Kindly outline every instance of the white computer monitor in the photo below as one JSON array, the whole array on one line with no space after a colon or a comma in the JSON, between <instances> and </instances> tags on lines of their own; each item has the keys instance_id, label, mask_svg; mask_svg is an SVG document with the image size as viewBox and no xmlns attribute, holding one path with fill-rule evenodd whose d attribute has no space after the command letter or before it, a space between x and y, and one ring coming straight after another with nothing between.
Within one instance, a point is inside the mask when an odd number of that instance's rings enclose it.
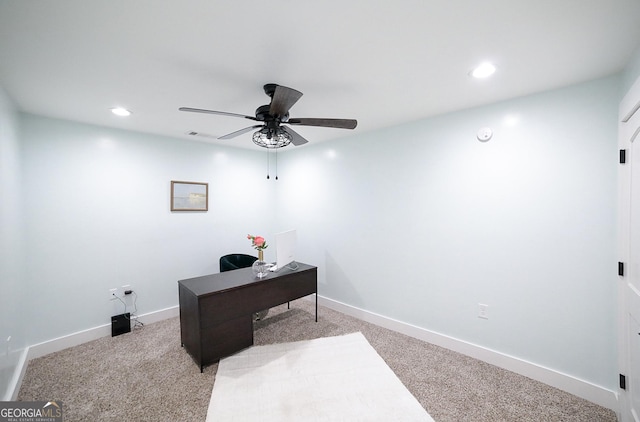
<instances>
[{"instance_id":1,"label":"white computer monitor","mask_svg":"<svg viewBox=\"0 0 640 422\"><path fill-rule=\"evenodd\" d=\"M296 230L289 230L275 234L276 252L276 264L273 271L278 271L287 266L295 269L296 265L294 256L297 238Z\"/></svg>"}]
</instances>

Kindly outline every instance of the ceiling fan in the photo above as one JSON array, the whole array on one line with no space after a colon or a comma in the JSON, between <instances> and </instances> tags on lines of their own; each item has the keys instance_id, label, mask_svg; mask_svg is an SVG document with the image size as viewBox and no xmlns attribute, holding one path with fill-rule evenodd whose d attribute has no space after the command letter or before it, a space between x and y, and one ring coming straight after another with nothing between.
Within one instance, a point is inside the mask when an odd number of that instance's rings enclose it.
<instances>
[{"instance_id":1,"label":"ceiling fan","mask_svg":"<svg viewBox=\"0 0 640 422\"><path fill-rule=\"evenodd\" d=\"M294 125L352 129L357 126L357 120L351 119L307 118L289 118L289 110L300 98L303 94L297 90L271 83L264 85L264 91L271 99L270 104L261 106L256 109L255 117L234 113L185 107L179 107L180 111L194 112L238 117L256 121L261 123L218 137L218 139L230 139L251 131L257 129L252 138L254 143L264 148L280 148L292 144L296 146L302 145L308 142L307 140L287 125Z\"/></svg>"}]
</instances>

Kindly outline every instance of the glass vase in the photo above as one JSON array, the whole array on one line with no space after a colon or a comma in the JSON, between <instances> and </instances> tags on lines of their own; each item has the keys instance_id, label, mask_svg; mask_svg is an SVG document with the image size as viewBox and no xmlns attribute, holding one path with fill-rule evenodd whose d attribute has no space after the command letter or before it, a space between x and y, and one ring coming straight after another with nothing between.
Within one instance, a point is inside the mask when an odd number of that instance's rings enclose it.
<instances>
[{"instance_id":1,"label":"glass vase","mask_svg":"<svg viewBox=\"0 0 640 422\"><path fill-rule=\"evenodd\" d=\"M252 268L255 277L260 278L260 279L264 277L268 274L270 265L264 261L263 254L263 250L258 250L258 259L253 263Z\"/></svg>"}]
</instances>

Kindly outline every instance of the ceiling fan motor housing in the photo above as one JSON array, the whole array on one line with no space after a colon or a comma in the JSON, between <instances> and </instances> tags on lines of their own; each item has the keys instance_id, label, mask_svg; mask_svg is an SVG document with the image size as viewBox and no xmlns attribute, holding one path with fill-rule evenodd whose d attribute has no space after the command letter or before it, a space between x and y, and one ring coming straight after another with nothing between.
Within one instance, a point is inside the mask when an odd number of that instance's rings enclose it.
<instances>
[{"instance_id":1,"label":"ceiling fan motor housing","mask_svg":"<svg viewBox=\"0 0 640 422\"><path fill-rule=\"evenodd\" d=\"M273 96L278 85L273 83L268 83L263 86L264 91L269 97L273 98Z\"/></svg>"},{"instance_id":2,"label":"ceiling fan motor housing","mask_svg":"<svg viewBox=\"0 0 640 422\"><path fill-rule=\"evenodd\" d=\"M257 121L263 121L267 122L277 120L276 117L270 114L270 105L264 105L257 108L255 113ZM289 115L289 113L284 114L286 115L280 117L279 120L281 122L287 122Z\"/></svg>"}]
</instances>

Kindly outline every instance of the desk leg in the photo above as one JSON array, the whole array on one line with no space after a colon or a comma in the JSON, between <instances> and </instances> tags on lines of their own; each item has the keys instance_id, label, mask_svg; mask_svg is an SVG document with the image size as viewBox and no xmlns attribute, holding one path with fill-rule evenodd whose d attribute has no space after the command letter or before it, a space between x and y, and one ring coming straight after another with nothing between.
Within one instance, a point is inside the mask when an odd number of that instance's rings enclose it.
<instances>
[{"instance_id":1,"label":"desk leg","mask_svg":"<svg viewBox=\"0 0 640 422\"><path fill-rule=\"evenodd\" d=\"M287 307L288 305L287 309L290 309L290 302L287 302Z\"/></svg>"},{"instance_id":2,"label":"desk leg","mask_svg":"<svg viewBox=\"0 0 640 422\"><path fill-rule=\"evenodd\" d=\"M318 295L316 291L315 302L315 321L317 324L318 320Z\"/></svg>"}]
</instances>

